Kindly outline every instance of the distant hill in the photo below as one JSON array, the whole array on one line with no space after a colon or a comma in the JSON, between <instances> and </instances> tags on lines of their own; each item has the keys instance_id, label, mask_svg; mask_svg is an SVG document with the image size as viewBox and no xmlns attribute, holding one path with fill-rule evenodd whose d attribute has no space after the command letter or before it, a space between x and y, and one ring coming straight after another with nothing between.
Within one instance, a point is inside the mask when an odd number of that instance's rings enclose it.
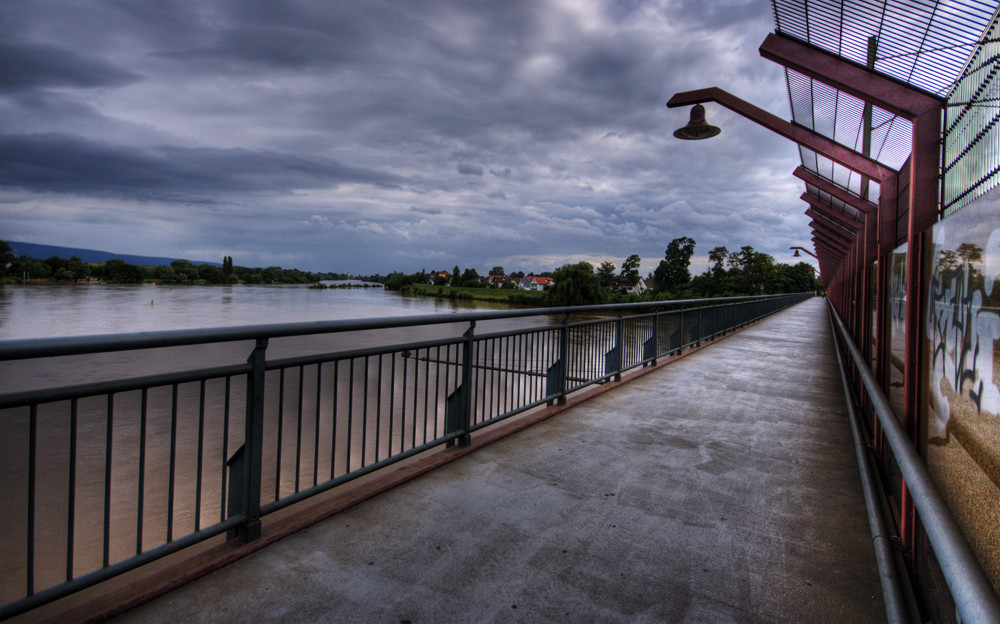
<instances>
[{"instance_id":1,"label":"distant hill","mask_svg":"<svg viewBox=\"0 0 1000 624\"><path fill-rule=\"evenodd\" d=\"M120 254L96 250L74 248L13 241L6 241L18 256L25 256L44 260L53 256L68 259L75 256L88 263L103 263L108 260L118 258L129 264L151 266L169 265L178 258L173 258ZM206 264L222 267L221 263L190 260L194 264Z\"/></svg>"}]
</instances>

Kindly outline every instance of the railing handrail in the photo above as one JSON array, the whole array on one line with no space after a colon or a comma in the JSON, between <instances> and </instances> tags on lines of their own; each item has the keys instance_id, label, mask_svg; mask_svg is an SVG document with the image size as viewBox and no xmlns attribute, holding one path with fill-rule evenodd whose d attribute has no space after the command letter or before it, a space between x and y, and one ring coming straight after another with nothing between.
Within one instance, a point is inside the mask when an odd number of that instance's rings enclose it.
<instances>
[{"instance_id":1,"label":"railing handrail","mask_svg":"<svg viewBox=\"0 0 1000 624\"><path fill-rule=\"evenodd\" d=\"M919 456L893 412L891 405L852 339L831 302L829 307L843 342L849 352L870 400L917 511L963 622L968 623L1000 623L1000 601L978 560Z\"/></svg>"},{"instance_id":2,"label":"railing handrail","mask_svg":"<svg viewBox=\"0 0 1000 624\"><path fill-rule=\"evenodd\" d=\"M681 300L506 310L399 316L370 319L351 319L250 325L61 337L0 340L0 361L167 347L320 334L479 321L536 316L658 308L711 302L715 304L728 302L769 299L804 293L785 293L787 294L693 299Z\"/></svg>"}]
</instances>

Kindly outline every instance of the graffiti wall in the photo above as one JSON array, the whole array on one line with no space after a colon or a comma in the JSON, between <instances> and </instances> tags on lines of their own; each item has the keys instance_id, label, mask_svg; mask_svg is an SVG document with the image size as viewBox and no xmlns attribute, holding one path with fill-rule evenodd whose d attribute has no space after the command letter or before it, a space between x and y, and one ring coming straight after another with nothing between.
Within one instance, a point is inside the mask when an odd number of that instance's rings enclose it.
<instances>
[{"instance_id":1,"label":"graffiti wall","mask_svg":"<svg viewBox=\"0 0 1000 624\"><path fill-rule=\"evenodd\" d=\"M996 586L1000 587L1000 220L1000 189L996 189L934 226L924 259L929 281L927 289L925 367L927 395L921 429L921 448L934 478Z\"/></svg>"}]
</instances>

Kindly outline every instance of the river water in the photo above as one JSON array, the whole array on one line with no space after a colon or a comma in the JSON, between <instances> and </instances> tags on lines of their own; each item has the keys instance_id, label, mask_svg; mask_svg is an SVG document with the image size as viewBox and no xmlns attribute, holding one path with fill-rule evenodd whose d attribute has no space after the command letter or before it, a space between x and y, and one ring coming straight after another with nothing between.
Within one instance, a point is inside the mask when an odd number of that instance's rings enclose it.
<instances>
[{"instance_id":1,"label":"river water","mask_svg":"<svg viewBox=\"0 0 1000 624\"><path fill-rule=\"evenodd\" d=\"M304 285L249 286L244 285L196 286L33 284L25 286L0 285L0 340L118 333L312 321L375 318L424 314L436 314L485 309L507 309L512 306L500 303L404 296L378 288L333 288L324 290L310 289Z\"/></svg>"}]
</instances>

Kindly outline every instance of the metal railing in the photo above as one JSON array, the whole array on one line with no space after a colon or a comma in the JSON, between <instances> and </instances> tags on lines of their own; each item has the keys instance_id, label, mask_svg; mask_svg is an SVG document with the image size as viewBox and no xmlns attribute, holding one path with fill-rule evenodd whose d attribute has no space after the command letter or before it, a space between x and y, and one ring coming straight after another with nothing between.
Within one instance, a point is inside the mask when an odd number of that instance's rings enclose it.
<instances>
[{"instance_id":1,"label":"metal railing","mask_svg":"<svg viewBox=\"0 0 1000 624\"><path fill-rule=\"evenodd\" d=\"M831 316L838 331L834 332L839 344L850 357L849 362L860 381L907 487L956 606L961 623L1000 623L1000 601L983 569L914 447L865 361L864 357L853 341L834 307L829 305Z\"/></svg>"},{"instance_id":2,"label":"metal railing","mask_svg":"<svg viewBox=\"0 0 1000 624\"><path fill-rule=\"evenodd\" d=\"M125 354L112 370L112 378L16 391L0 388L0 425L7 441L0 449L0 472L6 527L0 539L0 619L8 618L222 534L247 541L259 537L261 517L436 446L467 445L473 432L528 410L565 402L567 394L596 383L620 379L623 373L719 336L813 296L805 294L455 314L0 342L0 362L32 363L56 380L68 374L66 356ZM183 370L122 379L119 370L150 370L154 354L193 346L200 351L182 356ZM533 327L478 334L477 323L531 317ZM248 360L204 368L205 344ZM391 339L423 325L449 335L409 343ZM268 358L271 340L300 337L292 356ZM326 339L347 335L358 337L347 346L327 348Z\"/></svg>"}]
</instances>

